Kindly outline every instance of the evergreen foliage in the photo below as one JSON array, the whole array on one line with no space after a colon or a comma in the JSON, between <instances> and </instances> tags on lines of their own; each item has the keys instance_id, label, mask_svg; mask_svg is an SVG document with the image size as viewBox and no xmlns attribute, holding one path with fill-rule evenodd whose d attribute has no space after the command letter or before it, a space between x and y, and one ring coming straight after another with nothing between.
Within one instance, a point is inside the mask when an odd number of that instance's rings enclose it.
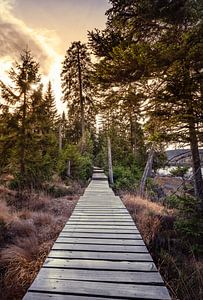
<instances>
[{"instance_id":1,"label":"evergreen foliage","mask_svg":"<svg viewBox=\"0 0 203 300\"><path fill-rule=\"evenodd\" d=\"M131 98L131 103L136 104L137 94L140 99L139 108L142 112L144 123L146 146L166 145L172 142L190 145L192 154L194 183L196 197L203 200L203 185L198 148L202 140L202 123L203 117L202 102L202 33L202 23L203 7L201 1L180 1L128 0L124 1L110 0L112 7L106 12L107 18L106 28L102 31L96 30L89 32L89 42L92 49L99 60L95 65L95 81L101 87L116 90L117 98L109 92L109 98L113 99L111 107L117 116L117 107L121 93L121 87L126 89L130 85L134 87ZM135 108L133 115L138 115ZM121 109L125 113L125 108Z\"/></svg>"},{"instance_id":2,"label":"evergreen foliage","mask_svg":"<svg viewBox=\"0 0 203 300\"><path fill-rule=\"evenodd\" d=\"M93 95L93 87L92 83L90 79L93 66L91 60L89 51L86 45L79 42L73 42L69 49L68 49L64 60L63 65L61 76L62 80L63 101L67 103L68 111L68 133L69 139L73 142L79 142L80 138L84 139L85 135L85 131L94 132L95 130L95 109Z\"/></svg>"},{"instance_id":3,"label":"evergreen foliage","mask_svg":"<svg viewBox=\"0 0 203 300\"><path fill-rule=\"evenodd\" d=\"M51 177L55 163L57 140L55 130L57 116L54 102L54 98L51 89L51 84L49 84L48 91L44 97L43 92L43 87L40 81L39 66L32 56L30 51L26 50L21 54L20 61L15 63L9 74L12 83L10 87L1 82L1 93L2 101L0 118L1 118L0 134L1 140L0 146L1 156L1 172L6 171L16 176L12 185L13 187L34 186L39 186L45 180Z\"/></svg>"}]
</instances>

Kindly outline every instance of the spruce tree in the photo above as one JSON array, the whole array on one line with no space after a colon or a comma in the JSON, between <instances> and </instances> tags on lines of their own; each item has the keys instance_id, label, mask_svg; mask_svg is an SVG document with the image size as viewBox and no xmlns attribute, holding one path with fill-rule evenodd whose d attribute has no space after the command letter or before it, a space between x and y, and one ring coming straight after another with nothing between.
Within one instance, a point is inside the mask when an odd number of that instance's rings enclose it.
<instances>
[{"instance_id":1,"label":"spruce tree","mask_svg":"<svg viewBox=\"0 0 203 300\"><path fill-rule=\"evenodd\" d=\"M91 61L90 54L86 45L79 42L73 42L71 46L67 51L63 65L62 74L61 72L63 95L63 100L67 103L68 111L68 115L69 133L70 139L74 142L78 142L81 137L84 142L85 138L85 130L91 131L94 127L95 120L95 116L93 100L93 93L92 84L90 78L91 77L92 65Z\"/></svg>"},{"instance_id":2,"label":"spruce tree","mask_svg":"<svg viewBox=\"0 0 203 300\"><path fill-rule=\"evenodd\" d=\"M130 83L143 85L145 82L146 86L144 93L147 100L143 108L146 120L150 118L151 126L158 129L155 135L161 136L167 142L181 142L186 145L190 144L193 162L193 170L195 193L198 198L203 199L203 185L198 147L198 142L200 141L202 120L202 50L202 21L203 9L201 1L176 1L131 0L125 1L111 0L112 7L107 12L107 20L106 29L102 31L95 30L89 33L91 47L100 60L95 66L97 81L109 86L122 84L126 86ZM102 48L104 43L106 45L103 52ZM164 134L164 129L169 134ZM157 143L160 140L156 138Z\"/></svg>"},{"instance_id":3,"label":"spruce tree","mask_svg":"<svg viewBox=\"0 0 203 300\"><path fill-rule=\"evenodd\" d=\"M2 103L0 117L0 133L1 145L0 149L1 153L5 153L6 159L1 161L2 170L8 170L11 174L15 175L15 180L21 188L25 186L38 186L51 175L56 157L57 136L55 130L56 111L54 107L54 100L51 94L51 85L48 89L48 93L44 96L43 91L43 87L40 81L39 68L39 64L34 59L29 51L27 49L21 54L20 61L14 64L9 74L13 85L9 86L1 82L1 91Z\"/></svg>"}]
</instances>

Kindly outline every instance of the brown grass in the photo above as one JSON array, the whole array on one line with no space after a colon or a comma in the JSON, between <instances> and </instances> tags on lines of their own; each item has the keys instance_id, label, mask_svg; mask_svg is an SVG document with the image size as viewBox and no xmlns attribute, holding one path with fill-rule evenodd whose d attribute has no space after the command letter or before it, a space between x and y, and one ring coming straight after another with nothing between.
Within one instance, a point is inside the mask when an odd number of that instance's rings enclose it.
<instances>
[{"instance_id":1,"label":"brown grass","mask_svg":"<svg viewBox=\"0 0 203 300\"><path fill-rule=\"evenodd\" d=\"M171 215L172 211L167 209L162 205L157 203L155 203L143 198L130 195L126 195L123 197L123 201L125 205L129 211L132 216L134 220L137 224L141 232L146 243L149 245L150 243L161 230L163 221L167 219L167 217Z\"/></svg>"},{"instance_id":2,"label":"brown grass","mask_svg":"<svg viewBox=\"0 0 203 300\"><path fill-rule=\"evenodd\" d=\"M31 284L33 280L36 276L40 269L47 255L50 250L52 243L45 243L40 246L37 239L33 237L32 238L28 238L20 239L16 241L17 245L11 245L1 251L0 260L1 258L1 264L5 270L4 277L5 299L22 299L23 294Z\"/></svg>"},{"instance_id":3,"label":"brown grass","mask_svg":"<svg viewBox=\"0 0 203 300\"><path fill-rule=\"evenodd\" d=\"M3 290L5 292L0 297L1 300L20 300L40 269L52 245L71 214L78 200L78 196L67 196L55 199L43 194L37 194L25 192L22 195L18 194L10 198L6 198L6 201L0 201L0 241L1 245L0 256L0 291ZM8 195L7 189L5 194Z\"/></svg>"},{"instance_id":4,"label":"brown grass","mask_svg":"<svg viewBox=\"0 0 203 300\"><path fill-rule=\"evenodd\" d=\"M11 220L12 216L10 212L9 208L4 200L0 200L0 221L7 223L8 222Z\"/></svg>"},{"instance_id":5,"label":"brown grass","mask_svg":"<svg viewBox=\"0 0 203 300\"><path fill-rule=\"evenodd\" d=\"M170 291L173 299L190 300L192 299L197 300L203 299L203 261L197 261L193 254L192 247L182 237L178 235L174 227L174 223L176 216L176 211L171 209L166 209L163 205L149 201L151 200L144 199L130 195L123 195L123 201L138 227L142 235L144 240L148 247Z\"/></svg>"}]
</instances>

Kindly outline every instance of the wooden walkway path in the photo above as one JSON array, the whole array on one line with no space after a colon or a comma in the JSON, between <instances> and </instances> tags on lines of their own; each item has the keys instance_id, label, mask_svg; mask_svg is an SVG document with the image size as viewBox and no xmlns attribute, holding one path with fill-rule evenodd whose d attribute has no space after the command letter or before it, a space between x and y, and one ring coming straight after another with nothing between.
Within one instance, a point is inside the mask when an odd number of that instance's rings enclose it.
<instances>
[{"instance_id":1,"label":"wooden walkway path","mask_svg":"<svg viewBox=\"0 0 203 300\"><path fill-rule=\"evenodd\" d=\"M92 180L84 194L80 199L71 217L60 234L46 260L38 275L25 296L22 300L45 300L49 299L54 300L79 300L130 299L157 299L166 300L171 299L162 279L133 221L119 197L115 196L113 192L109 187L107 178L101 169L95 169Z\"/></svg>"}]
</instances>

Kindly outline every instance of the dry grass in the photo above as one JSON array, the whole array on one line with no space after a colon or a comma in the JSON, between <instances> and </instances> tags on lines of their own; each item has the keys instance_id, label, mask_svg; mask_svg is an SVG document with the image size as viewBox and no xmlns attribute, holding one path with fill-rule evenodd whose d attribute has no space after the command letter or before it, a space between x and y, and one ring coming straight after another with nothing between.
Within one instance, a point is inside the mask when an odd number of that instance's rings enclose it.
<instances>
[{"instance_id":1,"label":"dry grass","mask_svg":"<svg viewBox=\"0 0 203 300\"><path fill-rule=\"evenodd\" d=\"M54 199L42 194L38 195L25 192L21 199L19 194L15 197L11 199L7 198L8 206L4 200L0 201L0 241L1 245L0 256L0 290L4 290L4 295L0 297L1 300L20 300L40 269L52 245L71 214L78 200L78 196L64 197ZM5 194L8 195L7 189Z\"/></svg>"},{"instance_id":2,"label":"dry grass","mask_svg":"<svg viewBox=\"0 0 203 300\"><path fill-rule=\"evenodd\" d=\"M8 223L11 218L11 214L9 208L4 200L0 200L0 221L3 222Z\"/></svg>"},{"instance_id":3,"label":"dry grass","mask_svg":"<svg viewBox=\"0 0 203 300\"><path fill-rule=\"evenodd\" d=\"M4 277L4 288L5 292L4 299L21 299L23 294L31 284L33 280L36 276L40 269L47 255L50 250L52 243L45 243L40 246L37 239L32 237L32 238L19 239L16 243L16 245L11 245L1 251L0 257L2 266L5 270Z\"/></svg>"},{"instance_id":4,"label":"dry grass","mask_svg":"<svg viewBox=\"0 0 203 300\"><path fill-rule=\"evenodd\" d=\"M163 221L164 220L168 219L169 222L170 218L170 217L172 213L172 210L170 210L166 209L163 205L149 201L149 200L127 194L123 197L123 201L128 210L137 224L141 232L146 243L149 245L152 240L154 239L158 232L160 232L162 227Z\"/></svg>"},{"instance_id":5,"label":"dry grass","mask_svg":"<svg viewBox=\"0 0 203 300\"><path fill-rule=\"evenodd\" d=\"M191 247L184 238L178 235L174 227L175 216L176 210L167 209L162 205L151 201L130 195L123 195L123 201L137 225L142 235L144 240L148 247L170 291L173 299L180 300L203 299L203 261L199 261L195 258Z\"/></svg>"}]
</instances>

